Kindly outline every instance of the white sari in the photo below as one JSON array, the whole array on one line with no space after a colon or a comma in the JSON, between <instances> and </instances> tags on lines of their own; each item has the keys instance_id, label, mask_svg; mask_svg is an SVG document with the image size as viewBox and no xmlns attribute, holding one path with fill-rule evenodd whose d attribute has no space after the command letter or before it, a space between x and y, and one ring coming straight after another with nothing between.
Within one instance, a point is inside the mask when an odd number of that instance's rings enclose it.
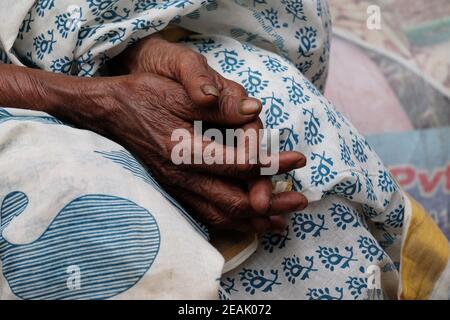
<instances>
[{"instance_id":1,"label":"white sari","mask_svg":"<svg viewBox=\"0 0 450 320\"><path fill-rule=\"evenodd\" d=\"M414 206L392 178L368 143L322 94L327 74L331 27L327 5L322 0L202 0L99 0L73 1L68 5L54 0L18 1L6 0L1 11L0 56L4 62L81 76L94 76L107 61L141 38L164 29L170 22L199 34L185 39L184 44L206 56L210 65L224 76L242 84L250 95L262 100L264 109L261 115L265 127L281 130L281 150L298 150L308 157L308 166L277 178L292 182L294 189L306 195L310 204L306 210L290 215L288 228L280 235L268 234L260 238L258 248L244 263L222 276L224 259L208 241L208 232L163 191L147 171L122 147L94 133L70 127L43 113L26 110L0 109L1 230L0 245L0 298L5 299L207 298L276 299L363 299L368 297L403 298L448 297L448 242L429 224L436 236L420 244L411 243L410 226L416 226L418 214L414 215ZM416 260L434 264L433 270L424 270ZM418 246L422 247L423 255L410 255ZM419 280L409 277L414 272Z\"/></svg>"}]
</instances>

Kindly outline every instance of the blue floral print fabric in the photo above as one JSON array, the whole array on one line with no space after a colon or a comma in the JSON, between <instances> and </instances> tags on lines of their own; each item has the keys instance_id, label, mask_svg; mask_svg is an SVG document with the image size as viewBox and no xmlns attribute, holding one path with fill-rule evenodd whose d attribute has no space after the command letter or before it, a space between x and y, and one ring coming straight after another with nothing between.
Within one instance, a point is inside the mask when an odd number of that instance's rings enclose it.
<instances>
[{"instance_id":1,"label":"blue floral print fabric","mask_svg":"<svg viewBox=\"0 0 450 320\"><path fill-rule=\"evenodd\" d=\"M3 283L8 284L10 294L20 298L107 298L119 295L138 297L175 297L174 286L161 284L156 275L176 262L168 258L172 246L179 245L162 209L170 211L169 217L179 230L191 230L183 236L201 243L210 260L196 261L198 249L183 248L190 254L181 254L175 264L202 270L194 275L180 273L178 286L193 288L177 294L211 297L212 287L221 299L301 299L322 300L363 299L368 296L370 270L375 266L380 270L381 288L389 298L398 296L401 243L407 215L405 196L368 143L323 94L328 67L331 23L326 1L319 0L77 0L68 5L56 0L39 0L21 11L23 18L14 42L3 41L0 56L3 61L77 76L95 76L107 61L141 38L164 29L170 22L198 33L183 40L183 44L204 55L212 67L224 76L241 84L250 95L261 100L263 105L261 117L265 127L281 131L280 150L298 150L308 158L306 167L276 178L292 181L293 189L306 195L310 204L306 210L289 215L287 228L282 233L262 235L257 251L239 267L221 276L216 264L223 263L214 253L207 241L207 231L167 194L131 154L112 143L92 143L90 135L106 140L94 134L66 126L53 117L30 111L2 109L0 113L0 135L3 145L9 142L7 132L17 126L27 126L29 134L54 135L54 131L66 132L60 136L77 142L74 147L58 142L46 152L75 147L64 159L75 157L81 162L70 161L72 168L57 184L70 183L72 191L62 197L53 194L53 201L62 201L44 221L35 246L15 247L5 231L13 227L14 217L23 215L26 204L39 215L39 207L30 204L46 194L29 195L37 189L26 177L17 181L18 173L0 190L3 198L0 246L0 258L3 264ZM123 215L133 211L134 223L146 225L148 234L134 234L140 245L125 243L130 253L126 259L134 261L135 265L124 264L109 288L103 273L109 271L90 264L86 291L67 291L62 273L49 286L48 291L34 289L28 284L45 280L46 273L18 281L21 265L9 256L35 255L45 237L68 237L58 226L65 220L72 224L70 212L90 202L86 215L117 205L121 208L113 218L130 226ZM102 177L109 182L103 184L96 174L70 180L70 176L85 167L100 168L96 172L113 170L115 178ZM120 230L112 237L94 233L93 237L107 237L105 250L112 253L103 263L111 268L119 257L114 250L115 238L123 235ZM28 269L42 262L47 268L78 264L75 260L56 260L47 266L44 261L23 258ZM23 150L25 144L16 147L21 158L29 159L33 154ZM141 288L143 283L148 286L159 285L159 295ZM44 167L51 167L57 159L43 155ZM147 256L133 255L141 246L148 247ZM14 171L31 164L24 160L16 162ZM154 201L143 200L144 192L151 192ZM90 191L84 194L76 194L87 183ZM100 247L85 247L89 255ZM136 187L124 189L123 180ZM205 283L205 288L196 291L197 283ZM73 247L68 256L80 254ZM1 149L5 158L9 150ZM86 241L82 236L73 241ZM82 230L81 224L73 230ZM34 172L29 168L23 172Z\"/></svg>"},{"instance_id":2,"label":"blue floral print fabric","mask_svg":"<svg viewBox=\"0 0 450 320\"><path fill-rule=\"evenodd\" d=\"M403 194L379 158L367 142L349 122L298 69L293 63L274 53L255 46L222 36L209 37L197 36L187 40L185 44L207 56L210 65L232 80L242 84L250 95L260 99L263 104L262 120L266 127L280 130L282 151L296 150L306 155L308 162L306 168L296 170L280 178L293 181L294 189L306 195L310 202L308 208L289 216L287 228L281 234L267 234L262 237L257 252L240 267L224 275L222 282L222 297L269 299L273 298L330 299L361 299L367 297L368 267L375 265L385 272L380 273L386 289L394 298L397 288L401 241L405 218L405 202ZM233 71L223 59L224 52L233 52L239 64Z\"/></svg>"}]
</instances>

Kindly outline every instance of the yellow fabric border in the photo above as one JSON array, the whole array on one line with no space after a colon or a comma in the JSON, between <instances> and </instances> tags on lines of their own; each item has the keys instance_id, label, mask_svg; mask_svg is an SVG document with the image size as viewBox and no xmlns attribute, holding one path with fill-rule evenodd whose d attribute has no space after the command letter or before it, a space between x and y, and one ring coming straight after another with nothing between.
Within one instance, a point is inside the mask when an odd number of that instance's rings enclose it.
<instances>
[{"instance_id":1,"label":"yellow fabric border","mask_svg":"<svg viewBox=\"0 0 450 320\"><path fill-rule=\"evenodd\" d=\"M401 272L402 286L401 299L410 300L414 299L419 300L428 299L437 281L447 265L450 255L450 250L448 241L437 225L427 213L423 207L410 197L409 198L411 205L411 211L410 224L406 236L402 250Z\"/></svg>"}]
</instances>

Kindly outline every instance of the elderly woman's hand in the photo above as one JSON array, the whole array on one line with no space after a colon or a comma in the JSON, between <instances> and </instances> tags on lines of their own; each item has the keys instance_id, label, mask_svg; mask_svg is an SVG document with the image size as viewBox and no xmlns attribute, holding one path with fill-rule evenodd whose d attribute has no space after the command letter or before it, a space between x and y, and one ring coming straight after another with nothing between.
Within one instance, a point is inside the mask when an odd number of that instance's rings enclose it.
<instances>
[{"instance_id":1,"label":"elderly woman's hand","mask_svg":"<svg viewBox=\"0 0 450 320\"><path fill-rule=\"evenodd\" d=\"M248 97L244 88L235 82L223 77L209 66L205 57L185 46L167 41L158 34L154 34L141 40L134 45L126 49L123 53L113 60L114 70L120 74L149 73L156 74L182 84L195 106L200 107L213 107L219 105L222 112L239 111L242 116L241 123L250 121L256 117L261 110L261 103L256 99Z\"/></svg>"},{"instance_id":2,"label":"elderly woman's hand","mask_svg":"<svg viewBox=\"0 0 450 320\"><path fill-rule=\"evenodd\" d=\"M200 120L219 126L233 127L241 126L245 129L258 129L262 127L258 117L260 106L256 112L243 115L238 105L259 104L257 100L247 97L240 86L229 81L213 83L218 87L219 97L212 96L215 101L207 93L201 107L194 103L182 85L168 78L145 72L125 76L94 78L90 79L60 75L21 67L1 65L0 104L15 107L45 111L80 128L88 129L115 140L131 151L148 167L168 191L208 223L217 227L244 230L252 229L260 232L283 228L283 219L277 215L303 209L307 204L306 198L299 193L287 192L272 196L270 179L259 176L259 166L249 164L195 165L175 166L171 160L171 150L175 143L170 139L174 130L184 128L193 133L193 120ZM305 162L304 156L294 151L280 154L280 173L304 166Z\"/></svg>"},{"instance_id":3,"label":"elderly woman's hand","mask_svg":"<svg viewBox=\"0 0 450 320\"><path fill-rule=\"evenodd\" d=\"M186 104L186 109L192 112L192 120L204 120L221 127L233 127L240 126L244 128L262 129L262 124L257 116L261 110L261 103L256 99L248 97L244 88L240 85L223 77L210 67L203 56L182 45L169 42L156 34L140 40L136 45L129 48L113 61L115 71L121 74L128 74L145 73L156 74L175 81L182 85L190 99ZM209 212L208 216L222 216L214 213L218 209L213 205L219 203L219 209L225 214L232 212L236 213L227 216L243 217L254 212L266 215L289 212L304 207L307 201L301 194L289 193L278 195L271 195L271 177L258 177L254 179L240 172L239 177L247 179L247 190L238 190L240 197L235 196L236 187L232 179L236 177L236 172L228 172L220 179L214 176L224 173L219 172L215 166L211 166L209 175L200 176L192 171L193 167L186 168L182 168L181 174L189 181L188 185L195 185L203 199L199 199L194 195L187 195L185 191L178 189L180 185L176 179L172 186L170 182L164 186L174 195L186 205L192 208L197 212ZM279 217L252 220L253 224L259 225L256 229L263 231L270 227L283 227L283 220ZM289 153L284 153L282 159L299 156L298 167L303 166L305 161L301 154ZM158 178L164 185L165 178L171 175L163 175ZM228 170L235 171L238 166L230 166ZM296 201L298 205L291 205ZM177 166L176 171L181 169Z\"/></svg>"},{"instance_id":4,"label":"elderly woman's hand","mask_svg":"<svg viewBox=\"0 0 450 320\"><path fill-rule=\"evenodd\" d=\"M211 108L206 113L194 105L182 85L172 80L148 73L140 73L133 75L102 79L106 91L98 101L93 100L93 108L107 108L101 123L95 123L91 130L100 130L105 135L120 143L138 157L152 172L158 180L172 195L190 208L205 221L211 225L221 228L264 231L283 227L283 219L275 216L305 208L308 200L298 192L286 192L272 196L270 179L259 177L260 165L250 164L247 155L245 164L202 164L174 165L171 158L172 149L176 142L170 140L175 129L185 129L194 136L193 121L200 120L214 124L226 124L234 126L240 121L237 116L233 119L233 110L229 110L230 116L223 114L220 108ZM280 155L280 173L304 166L305 162L304 156L296 152L285 152ZM233 146L221 146L224 159L227 150ZM247 181L253 181L252 186L248 189ZM209 143L203 143L201 153ZM243 129L255 128L244 124ZM192 148L191 160L196 148Z\"/></svg>"}]
</instances>

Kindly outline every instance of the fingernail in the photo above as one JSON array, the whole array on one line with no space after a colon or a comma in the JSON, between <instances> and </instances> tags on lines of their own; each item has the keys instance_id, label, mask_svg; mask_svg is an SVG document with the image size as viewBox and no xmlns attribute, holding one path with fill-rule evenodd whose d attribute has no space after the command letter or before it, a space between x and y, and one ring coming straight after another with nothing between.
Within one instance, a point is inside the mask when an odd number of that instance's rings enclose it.
<instances>
[{"instance_id":1,"label":"fingernail","mask_svg":"<svg viewBox=\"0 0 450 320\"><path fill-rule=\"evenodd\" d=\"M219 93L218 89L211 85L205 84L207 85L202 85L201 88L202 92L206 95L210 95L213 96L218 97L220 93Z\"/></svg>"},{"instance_id":2,"label":"fingernail","mask_svg":"<svg viewBox=\"0 0 450 320\"><path fill-rule=\"evenodd\" d=\"M308 205L308 202L306 201L302 201L300 205L297 207L297 211L301 211L305 209Z\"/></svg>"},{"instance_id":3,"label":"fingernail","mask_svg":"<svg viewBox=\"0 0 450 320\"><path fill-rule=\"evenodd\" d=\"M239 112L244 115L249 115L256 114L260 112L260 103L259 105L256 101L252 100L245 99L240 102L239 108Z\"/></svg>"},{"instance_id":4,"label":"fingernail","mask_svg":"<svg viewBox=\"0 0 450 320\"><path fill-rule=\"evenodd\" d=\"M303 158L299 160L295 163L295 168L301 168L305 166L306 164L306 162L304 158Z\"/></svg>"}]
</instances>

